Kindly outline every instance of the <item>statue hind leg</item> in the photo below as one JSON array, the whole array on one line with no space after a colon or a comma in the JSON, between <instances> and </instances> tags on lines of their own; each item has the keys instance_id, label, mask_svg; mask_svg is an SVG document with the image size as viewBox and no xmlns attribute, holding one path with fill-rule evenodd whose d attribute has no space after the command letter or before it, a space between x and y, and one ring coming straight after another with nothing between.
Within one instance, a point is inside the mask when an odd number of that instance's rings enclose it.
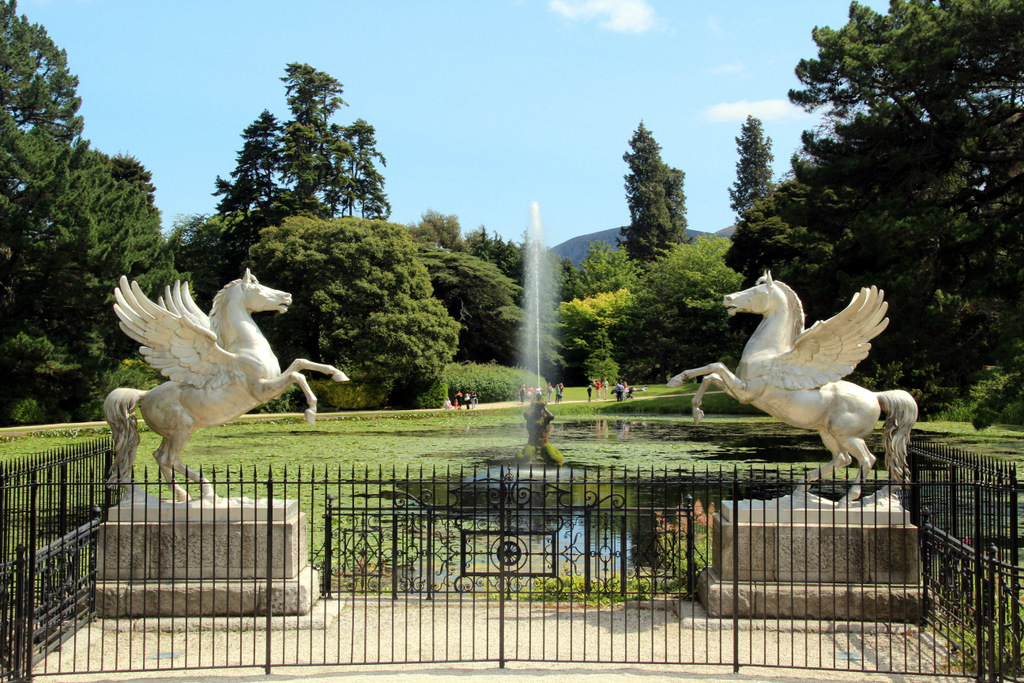
<instances>
[{"instance_id":1,"label":"statue hind leg","mask_svg":"<svg viewBox=\"0 0 1024 683\"><path fill-rule=\"evenodd\" d=\"M191 500L188 492L175 481L175 472L182 474L185 478L200 484L202 498L211 498L215 496L212 484L198 472L184 465L180 459L180 454L183 450L191 433L183 435L179 434L167 436L165 435L160 445L154 454L160 470L177 501L183 503Z\"/></svg>"},{"instance_id":2,"label":"statue hind leg","mask_svg":"<svg viewBox=\"0 0 1024 683\"><path fill-rule=\"evenodd\" d=\"M867 478L876 461L875 457L868 448L863 438L859 437L849 437L843 441L844 448L858 460L859 464L858 470L851 487L847 493L840 501L841 505L850 503L861 497L863 483Z\"/></svg>"},{"instance_id":3,"label":"statue hind leg","mask_svg":"<svg viewBox=\"0 0 1024 683\"><path fill-rule=\"evenodd\" d=\"M843 468L849 465L852 461L850 453L846 451L837 438L829 432L822 430L819 434L822 441L832 455L830 462L823 466L807 472L798 484L798 491L806 492L811 482L817 481L830 474L839 468Z\"/></svg>"}]
</instances>

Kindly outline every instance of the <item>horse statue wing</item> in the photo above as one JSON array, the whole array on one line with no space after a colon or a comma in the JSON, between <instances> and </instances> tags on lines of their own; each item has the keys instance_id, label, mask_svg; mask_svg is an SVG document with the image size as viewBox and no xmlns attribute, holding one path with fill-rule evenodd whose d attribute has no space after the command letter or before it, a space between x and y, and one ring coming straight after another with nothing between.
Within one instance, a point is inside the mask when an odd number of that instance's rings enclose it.
<instances>
[{"instance_id":1,"label":"horse statue wing","mask_svg":"<svg viewBox=\"0 0 1024 683\"><path fill-rule=\"evenodd\" d=\"M208 317L194 304L187 286L176 282L173 289L167 288L156 304L148 298L134 281L130 283L123 275L116 290L114 309L121 322L120 327L127 335L141 344L140 351L149 364L171 380L192 385L198 388L218 388L227 382L235 355L223 349L210 325Z\"/></svg>"},{"instance_id":2,"label":"horse statue wing","mask_svg":"<svg viewBox=\"0 0 1024 683\"><path fill-rule=\"evenodd\" d=\"M791 351L776 357L772 367L772 380L776 385L788 390L813 389L841 379L853 371L857 364L867 356L871 346L870 341L885 329L889 321L885 316L889 305L883 300L884 292L873 286L859 291L844 310L826 321L819 321L795 338Z\"/></svg>"}]
</instances>

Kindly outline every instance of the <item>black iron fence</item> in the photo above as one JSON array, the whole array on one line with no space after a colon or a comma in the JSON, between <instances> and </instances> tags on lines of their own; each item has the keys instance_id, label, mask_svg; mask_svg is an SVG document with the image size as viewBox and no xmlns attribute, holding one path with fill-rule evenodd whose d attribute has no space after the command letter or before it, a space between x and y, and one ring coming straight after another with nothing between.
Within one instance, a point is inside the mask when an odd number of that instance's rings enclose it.
<instances>
[{"instance_id":1,"label":"black iron fence","mask_svg":"<svg viewBox=\"0 0 1024 683\"><path fill-rule=\"evenodd\" d=\"M115 494L100 485L112 458L110 439L99 439L30 456L15 463L0 463L0 550L3 554L0 564L0 680L19 680L29 675L34 665L93 618L91 599L94 582L95 533L99 526L99 510L115 500Z\"/></svg>"},{"instance_id":2,"label":"black iron fence","mask_svg":"<svg viewBox=\"0 0 1024 683\"><path fill-rule=\"evenodd\" d=\"M208 472L221 500L207 505L160 503L162 480L141 478L133 505L111 506L102 479L107 463L59 477L35 463L36 474L4 479L2 529L29 529L5 544L0 601L4 614L0 659L8 681L43 674L278 666L509 661L705 664L891 672L1017 680L1021 637L1015 472L956 452L917 445L914 452L918 481L890 497L885 481L869 482L864 494L877 500L856 518L832 509L851 484L838 478L813 485L828 531L800 515L768 510L771 525L758 522L766 512L741 500L767 501L794 494L800 474L763 468L736 470L579 470L518 466L471 470L365 471Z\"/></svg>"}]
</instances>

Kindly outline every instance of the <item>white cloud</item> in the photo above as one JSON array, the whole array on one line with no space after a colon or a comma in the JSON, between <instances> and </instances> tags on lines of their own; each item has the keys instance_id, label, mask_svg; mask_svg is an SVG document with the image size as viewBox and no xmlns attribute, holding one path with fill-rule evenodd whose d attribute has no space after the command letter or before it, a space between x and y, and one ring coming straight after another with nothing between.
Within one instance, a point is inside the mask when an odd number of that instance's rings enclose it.
<instances>
[{"instance_id":1,"label":"white cloud","mask_svg":"<svg viewBox=\"0 0 1024 683\"><path fill-rule=\"evenodd\" d=\"M810 117L803 110L783 99L775 99L750 102L743 100L732 103L723 103L711 106L704 111L706 120L718 122L739 121L745 121L748 115L756 117L762 120L768 120L792 118L796 119Z\"/></svg>"},{"instance_id":2,"label":"white cloud","mask_svg":"<svg viewBox=\"0 0 1024 683\"><path fill-rule=\"evenodd\" d=\"M616 32L631 33L641 33L654 28L656 23L654 10L646 0L551 0L549 6L550 10L572 20L597 20L602 28Z\"/></svg>"},{"instance_id":3,"label":"white cloud","mask_svg":"<svg viewBox=\"0 0 1024 683\"><path fill-rule=\"evenodd\" d=\"M741 63L730 63L711 68L709 72L714 75L724 75L741 74L745 73L746 69L745 65Z\"/></svg>"}]
</instances>

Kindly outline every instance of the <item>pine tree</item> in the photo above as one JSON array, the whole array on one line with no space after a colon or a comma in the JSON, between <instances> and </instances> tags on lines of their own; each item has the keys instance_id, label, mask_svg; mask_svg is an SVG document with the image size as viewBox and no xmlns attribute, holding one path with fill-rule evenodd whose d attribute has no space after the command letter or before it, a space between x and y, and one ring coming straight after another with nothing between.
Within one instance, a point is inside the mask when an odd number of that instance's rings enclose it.
<instances>
[{"instance_id":1,"label":"pine tree","mask_svg":"<svg viewBox=\"0 0 1024 683\"><path fill-rule=\"evenodd\" d=\"M731 201L729 206L740 216L759 200L768 196L774 189L772 178L771 164L774 158L771 149L771 138L765 138L761 121L755 117L749 115L741 128L741 135L736 140L739 158L736 164L737 178L729 192Z\"/></svg>"},{"instance_id":2,"label":"pine tree","mask_svg":"<svg viewBox=\"0 0 1024 683\"><path fill-rule=\"evenodd\" d=\"M348 159L347 174L349 178L348 188L343 201L343 213L354 217L357 207L361 218L386 220L390 215L391 208L383 189L384 185L384 177L376 168L375 161L379 161L382 166L386 166L386 158L376 149L375 128L361 118L344 129L344 136L350 147L352 152Z\"/></svg>"},{"instance_id":3,"label":"pine tree","mask_svg":"<svg viewBox=\"0 0 1024 683\"><path fill-rule=\"evenodd\" d=\"M306 64L291 63L286 66L286 76L281 79L286 83L287 101L293 117L285 126L281 137L282 155L282 176L291 185L283 194L283 200L291 213L327 218L337 215L341 208L351 178L342 172L352 154L351 147L344 137L344 127L331 123L331 118L345 103L342 97L343 85L333 77Z\"/></svg>"},{"instance_id":4,"label":"pine tree","mask_svg":"<svg viewBox=\"0 0 1024 683\"><path fill-rule=\"evenodd\" d=\"M629 142L631 150L622 156L631 170L625 177L625 186L631 221L623 230L623 238L619 238L619 244L624 246L632 259L647 262L652 261L673 244L684 242L686 238L685 197L683 190L685 175L682 171L668 166L661 160L661 148L642 121Z\"/></svg>"}]
</instances>

